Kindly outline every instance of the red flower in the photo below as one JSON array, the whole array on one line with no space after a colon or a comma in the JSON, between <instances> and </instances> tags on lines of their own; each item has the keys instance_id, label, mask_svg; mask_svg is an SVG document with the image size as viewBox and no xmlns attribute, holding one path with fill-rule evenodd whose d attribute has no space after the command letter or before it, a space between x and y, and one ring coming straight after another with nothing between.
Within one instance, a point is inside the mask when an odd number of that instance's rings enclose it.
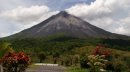
<instances>
[{"instance_id":1,"label":"red flower","mask_svg":"<svg viewBox=\"0 0 130 72\"><path fill-rule=\"evenodd\" d=\"M2 59L1 61L3 62L12 63L20 63L18 62L23 63L21 62L25 63L29 63L30 62L30 58L23 52L16 53L14 52L15 53L11 53L5 54L5 55Z\"/></svg>"},{"instance_id":2,"label":"red flower","mask_svg":"<svg viewBox=\"0 0 130 72\"><path fill-rule=\"evenodd\" d=\"M7 70L11 68L10 67L13 69L17 69L16 70L18 69L15 67L19 67L19 69L24 70L25 70L30 63L30 59L28 55L23 52L15 53L16 52L12 53L9 53L5 54L1 60L0 61L2 63L3 67L7 69ZM12 70L11 72L13 72ZM18 70L18 72L19 72L19 71ZM20 72L21 72L21 71L20 70Z\"/></svg>"},{"instance_id":3,"label":"red flower","mask_svg":"<svg viewBox=\"0 0 130 72\"><path fill-rule=\"evenodd\" d=\"M104 48L104 46L99 45L94 49L92 54L95 55L105 55L105 57L107 57L111 55L111 51Z\"/></svg>"}]
</instances>

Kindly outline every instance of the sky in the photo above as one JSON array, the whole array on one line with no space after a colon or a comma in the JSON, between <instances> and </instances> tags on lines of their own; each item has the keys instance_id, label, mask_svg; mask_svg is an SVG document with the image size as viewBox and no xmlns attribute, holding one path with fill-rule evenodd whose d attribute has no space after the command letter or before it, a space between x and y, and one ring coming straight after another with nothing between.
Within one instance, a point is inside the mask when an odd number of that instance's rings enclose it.
<instances>
[{"instance_id":1,"label":"sky","mask_svg":"<svg viewBox=\"0 0 130 72\"><path fill-rule=\"evenodd\" d=\"M130 36L130 0L91 0L0 0L0 37L5 37L16 33L28 28L32 27L32 26L37 24L54 15L64 10L68 12L68 13L76 16L79 17L88 22L107 31L109 31L113 33L128 35Z\"/></svg>"}]
</instances>

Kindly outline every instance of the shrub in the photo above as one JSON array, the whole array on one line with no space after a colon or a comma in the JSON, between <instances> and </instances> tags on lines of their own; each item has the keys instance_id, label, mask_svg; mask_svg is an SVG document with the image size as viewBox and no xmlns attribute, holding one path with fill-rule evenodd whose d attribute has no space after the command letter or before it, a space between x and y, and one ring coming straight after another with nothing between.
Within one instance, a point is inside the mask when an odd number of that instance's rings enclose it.
<instances>
[{"instance_id":1,"label":"shrub","mask_svg":"<svg viewBox=\"0 0 130 72\"><path fill-rule=\"evenodd\" d=\"M111 51L104 48L106 47L100 45L96 47L93 51L92 55L104 55L106 59L107 58L111 56Z\"/></svg>"},{"instance_id":2,"label":"shrub","mask_svg":"<svg viewBox=\"0 0 130 72\"><path fill-rule=\"evenodd\" d=\"M113 62L108 61L105 65L105 69L109 71L114 71L114 66Z\"/></svg>"},{"instance_id":3,"label":"shrub","mask_svg":"<svg viewBox=\"0 0 130 72\"><path fill-rule=\"evenodd\" d=\"M105 60L104 58L106 57L104 55L98 56L100 55L89 55L88 57L88 61L90 61L86 64L90 65L91 69L90 67L91 72L95 72L106 71L104 70L105 62L107 62L106 58Z\"/></svg>"},{"instance_id":4,"label":"shrub","mask_svg":"<svg viewBox=\"0 0 130 72\"><path fill-rule=\"evenodd\" d=\"M1 63L2 61L2 65L4 69L4 72L24 72L26 68L27 68L30 63L30 58L23 52L16 53L15 52L11 53L5 54L4 58L3 56Z\"/></svg>"},{"instance_id":5,"label":"shrub","mask_svg":"<svg viewBox=\"0 0 130 72\"><path fill-rule=\"evenodd\" d=\"M89 68L90 66L90 71L93 72L94 72L107 71L105 70L106 64L109 60L109 59L111 56L111 51L106 49L105 48L104 46L100 45L99 45L93 50L92 54L86 57L81 58L81 59L80 63L82 68Z\"/></svg>"},{"instance_id":6,"label":"shrub","mask_svg":"<svg viewBox=\"0 0 130 72\"><path fill-rule=\"evenodd\" d=\"M117 60L113 62L114 66L114 71L117 72L121 72L126 70L125 63L121 61L120 61Z\"/></svg>"},{"instance_id":7,"label":"shrub","mask_svg":"<svg viewBox=\"0 0 130 72\"><path fill-rule=\"evenodd\" d=\"M91 67L87 64L88 62L88 58L86 56L82 56L80 59L80 64L81 68L89 68Z\"/></svg>"},{"instance_id":8,"label":"shrub","mask_svg":"<svg viewBox=\"0 0 130 72\"><path fill-rule=\"evenodd\" d=\"M109 71L116 72L123 72L121 71L125 72L126 71L126 67L124 62L117 60L115 61L110 61L105 64L105 69Z\"/></svg>"}]
</instances>

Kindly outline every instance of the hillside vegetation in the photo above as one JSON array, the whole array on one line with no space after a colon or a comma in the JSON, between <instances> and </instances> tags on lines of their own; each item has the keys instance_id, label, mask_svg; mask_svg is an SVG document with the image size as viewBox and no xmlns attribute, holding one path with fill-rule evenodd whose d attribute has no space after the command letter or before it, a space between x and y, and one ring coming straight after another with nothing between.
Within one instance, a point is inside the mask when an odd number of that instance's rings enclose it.
<instances>
[{"instance_id":1,"label":"hillside vegetation","mask_svg":"<svg viewBox=\"0 0 130 72\"><path fill-rule=\"evenodd\" d=\"M98 45L103 45L105 49L107 49L111 51L112 57L112 63L114 63L115 67L119 67L119 68L116 69L120 69L120 67L117 65L121 65L121 68L123 70L127 70L127 72L129 67L130 69L130 40L126 40L110 39L91 38L82 39L70 37L62 36L49 36L51 37L41 38L29 38L21 39L23 38L15 39L4 39L0 41L0 44L6 42L10 43L12 45L10 45L15 51L20 52L18 51L23 51L29 54L32 60L32 62L38 62L53 63L57 63L61 65L66 66L78 67L78 68L82 66L82 62L84 65L84 58L85 60L87 56L91 55L93 51L96 47ZM113 62L117 62L116 64ZM71 70L73 69L71 68L70 68Z\"/></svg>"}]
</instances>

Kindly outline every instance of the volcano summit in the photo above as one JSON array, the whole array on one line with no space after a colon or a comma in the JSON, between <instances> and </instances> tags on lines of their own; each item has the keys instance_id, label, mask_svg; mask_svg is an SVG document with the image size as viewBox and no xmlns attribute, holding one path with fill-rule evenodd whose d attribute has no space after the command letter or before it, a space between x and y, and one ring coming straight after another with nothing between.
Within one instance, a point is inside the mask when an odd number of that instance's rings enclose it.
<instances>
[{"instance_id":1,"label":"volcano summit","mask_svg":"<svg viewBox=\"0 0 130 72\"><path fill-rule=\"evenodd\" d=\"M128 38L127 36L123 35L122 35L111 33L95 26L94 26L87 22L79 18L68 13L64 11L61 11L61 12L55 15L54 15L46 20L28 29L24 30L19 33L15 34L11 36L8 37L14 38L19 37L27 38L34 37L32 38L42 37L51 36L49 35L64 34L66 36L81 38L91 37L98 38L103 38L118 39L124 39Z\"/></svg>"}]
</instances>

